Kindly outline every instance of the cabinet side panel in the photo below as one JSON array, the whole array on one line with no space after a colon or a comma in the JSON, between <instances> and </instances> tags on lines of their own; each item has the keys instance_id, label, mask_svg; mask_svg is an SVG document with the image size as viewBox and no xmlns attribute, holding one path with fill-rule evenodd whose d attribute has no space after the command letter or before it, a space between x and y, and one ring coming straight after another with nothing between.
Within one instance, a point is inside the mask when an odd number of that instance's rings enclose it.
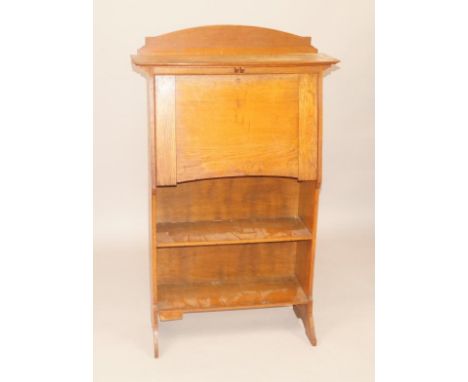
<instances>
[{"instance_id":1,"label":"cabinet side panel","mask_svg":"<svg viewBox=\"0 0 468 382\"><path fill-rule=\"evenodd\" d=\"M315 254L317 231L318 208L319 196L320 191L315 181L305 181L300 183L299 209L298 212L299 216L312 234L312 241L297 242L296 265L296 276L306 294L309 298L312 297Z\"/></svg>"},{"instance_id":2,"label":"cabinet side panel","mask_svg":"<svg viewBox=\"0 0 468 382\"><path fill-rule=\"evenodd\" d=\"M152 191L156 188L155 137L156 133L155 118L155 82L154 77L147 78L148 100L148 131L149 167L150 175L149 177L151 186L148 193L149 199L149 239L150 249L149 247L151 269L150 270L151 295L152 313L152 324L155 335L154 339L155 343L155 353L157 357L158 349L157 340L158 324L158 315L157 306L158 298L157 267L157 245L156 240L157 218L157 205L156 194Z\"/></svg>"},{"instance_id":3,"label":"cabinet side panel","mask_svg":"<svg viewBox=\"0 0 468 382\"><path fill-rule=\"evenodd\" d=\"M147 88L148 124L148 140L149 170L150 172L149 177L151 184L151 191L156 189L157 184L156 177L156 137L155 104L155 80L154 76L147 77ZM151 202L151 197L152 191L150 194L150 204Z\"/></svg>"},{"instance_id":4,"label":"cabinet side panel","mask_svg":"<svg viewBox=\"0 0 468 382\"><path fill-rule=\"evenodd\" d=\"M318 108L317 106L318 114L318 140L317 151L318 149L317 156L317 188L321 188L322 174L322 161L323 133L323 72L320 72L317 76L318 83L317 90L317 101Z\"/></svg>"},{"instance_id":5,"label":"cabinet side panel","mask_svg":"<svg viewBox=\"0 0 468 382\"><path fill-rule=\"evenodd\" d=\"M156 170L157 174L156 176L158 185L176 185L176 143L175 120L175 76L155 76L156 96Z\"/></svg>"},{"instance_id":6,"label":"cabinet side panel","mask_svg":"<svg viewBox=\"0 0 468 382\"><path fill-rule=\"evenodd\" d=\"M311 180L316 179L317 175L318 145L318 100L317 96L318 88L318 74L303 74L299 76L299 160L298 167L299 171L298 180Z\"/></svg>"}]
</instances>

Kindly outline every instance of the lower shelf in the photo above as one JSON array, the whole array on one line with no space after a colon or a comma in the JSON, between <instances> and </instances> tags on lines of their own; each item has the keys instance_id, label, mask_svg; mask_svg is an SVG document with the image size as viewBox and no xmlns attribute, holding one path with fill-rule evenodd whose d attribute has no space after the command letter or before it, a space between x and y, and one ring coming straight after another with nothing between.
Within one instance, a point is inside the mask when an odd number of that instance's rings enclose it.
<instances>
[{"instance_id":1,"label":"lower shelf","mask_svg":"<svg viewBox=\"0 0 468 382\"><path fill-rule=\"evenodd\" d=\"M226 282L218 281L196 284L158 285L158 307L160 311L167 311L174 310L184 312L189 312L222 310L293 305L306 303L308 299L295 277L286 277L282 278L256 279L239 280Z\"/></svg>"}]
</instances>

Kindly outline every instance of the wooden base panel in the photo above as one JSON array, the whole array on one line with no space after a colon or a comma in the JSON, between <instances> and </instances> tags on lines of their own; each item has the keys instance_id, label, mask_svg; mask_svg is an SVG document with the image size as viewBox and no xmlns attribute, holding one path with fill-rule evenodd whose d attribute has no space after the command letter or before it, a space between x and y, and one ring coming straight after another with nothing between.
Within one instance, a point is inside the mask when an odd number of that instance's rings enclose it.
<instances>
[{"instance_id":1,"label":"wooden base panel","mask_svg":"<svg viewBox=\"0 0 468 382\"><path fill-rule=\"evenodd\" d=\"M306 334L312 346L317 346L317 339L316 337L312 311L313 306L311 301L305 303L292 305L295 316L303 321ZM178 320L183 319L183 311L179 310L165 310L156 312L155 323L153 327L153 332L154 354L155 358L159 358L158 316L161 321ZM203 311L224 310L250 308L262 308L274 306L288 305L286 304L271 304L262 304L250 306L244 306L240 305L236 306L235 305L215 308L199 309L188 309L184 312L198 312Z\"/></svg>"}]
</instances>

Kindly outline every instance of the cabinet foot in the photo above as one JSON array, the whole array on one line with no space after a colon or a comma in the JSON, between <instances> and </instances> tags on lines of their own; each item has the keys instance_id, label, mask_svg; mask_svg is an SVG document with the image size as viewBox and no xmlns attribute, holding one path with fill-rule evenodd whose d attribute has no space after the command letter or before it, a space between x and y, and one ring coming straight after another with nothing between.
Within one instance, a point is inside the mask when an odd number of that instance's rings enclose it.
<instances>
[{"instance_id":1,"label":"cabinet foot","mask_svg":"<svg viewBox=\"0 0 468 382\"><path fill-rule=\"evenodd\" d=\"M307 303L299 305L293 305L294 312L298 318L302 320L305 330L307 336L312 346L316 346L317 342L313 318L312 306L312 302Z\"/></svg>"},{"instance_id":2,"label":"cabinet foot","mask_svg":"<svg viewBox=\"0 0 468 382\"><path fill-rule=\"evenodd\" d=\"M153 328L153 340L154 356L155 358L159 358L159 339L158 330L157 328Z\"/></svg>"},{"instance_id":3,"label":"cabinet foot","mask_svg":"<svg viewBox=\"0 0 468 382\"><path fill-rule=\"evenodd\" d=\"M154 356L155 358L159 358L159 323L158 312L156 308L153 308L152 326L153 332L153 346Z\"/></svg>"}]
</instances>

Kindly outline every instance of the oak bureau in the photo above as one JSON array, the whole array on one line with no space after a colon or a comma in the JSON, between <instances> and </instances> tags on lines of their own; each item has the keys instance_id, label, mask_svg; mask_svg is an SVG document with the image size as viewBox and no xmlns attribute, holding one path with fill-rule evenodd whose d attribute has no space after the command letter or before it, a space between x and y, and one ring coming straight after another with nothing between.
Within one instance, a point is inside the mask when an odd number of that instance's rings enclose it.
<instances>
[{"instance_id":1,"label":"oak bureau","mask_svg":"<svg viewBox=\"0 0 468 382\"><path fill-rule=\"evenodd\" d=\"M134 69L145 76L148 90L150 169L150 209L152 284L152 318L155 357L159 354L158 337L159 321L181 319L185 313L236 309L292 306L297 317L303 321L306 333L312 345L316 345L312 308L312 293L319 193L321 181L322 83L323 72L339 61L316 51L309 38L265 28L227 25L198 27L146 38L145 44L132 59Z\"/></svg>"}]
</instances>

